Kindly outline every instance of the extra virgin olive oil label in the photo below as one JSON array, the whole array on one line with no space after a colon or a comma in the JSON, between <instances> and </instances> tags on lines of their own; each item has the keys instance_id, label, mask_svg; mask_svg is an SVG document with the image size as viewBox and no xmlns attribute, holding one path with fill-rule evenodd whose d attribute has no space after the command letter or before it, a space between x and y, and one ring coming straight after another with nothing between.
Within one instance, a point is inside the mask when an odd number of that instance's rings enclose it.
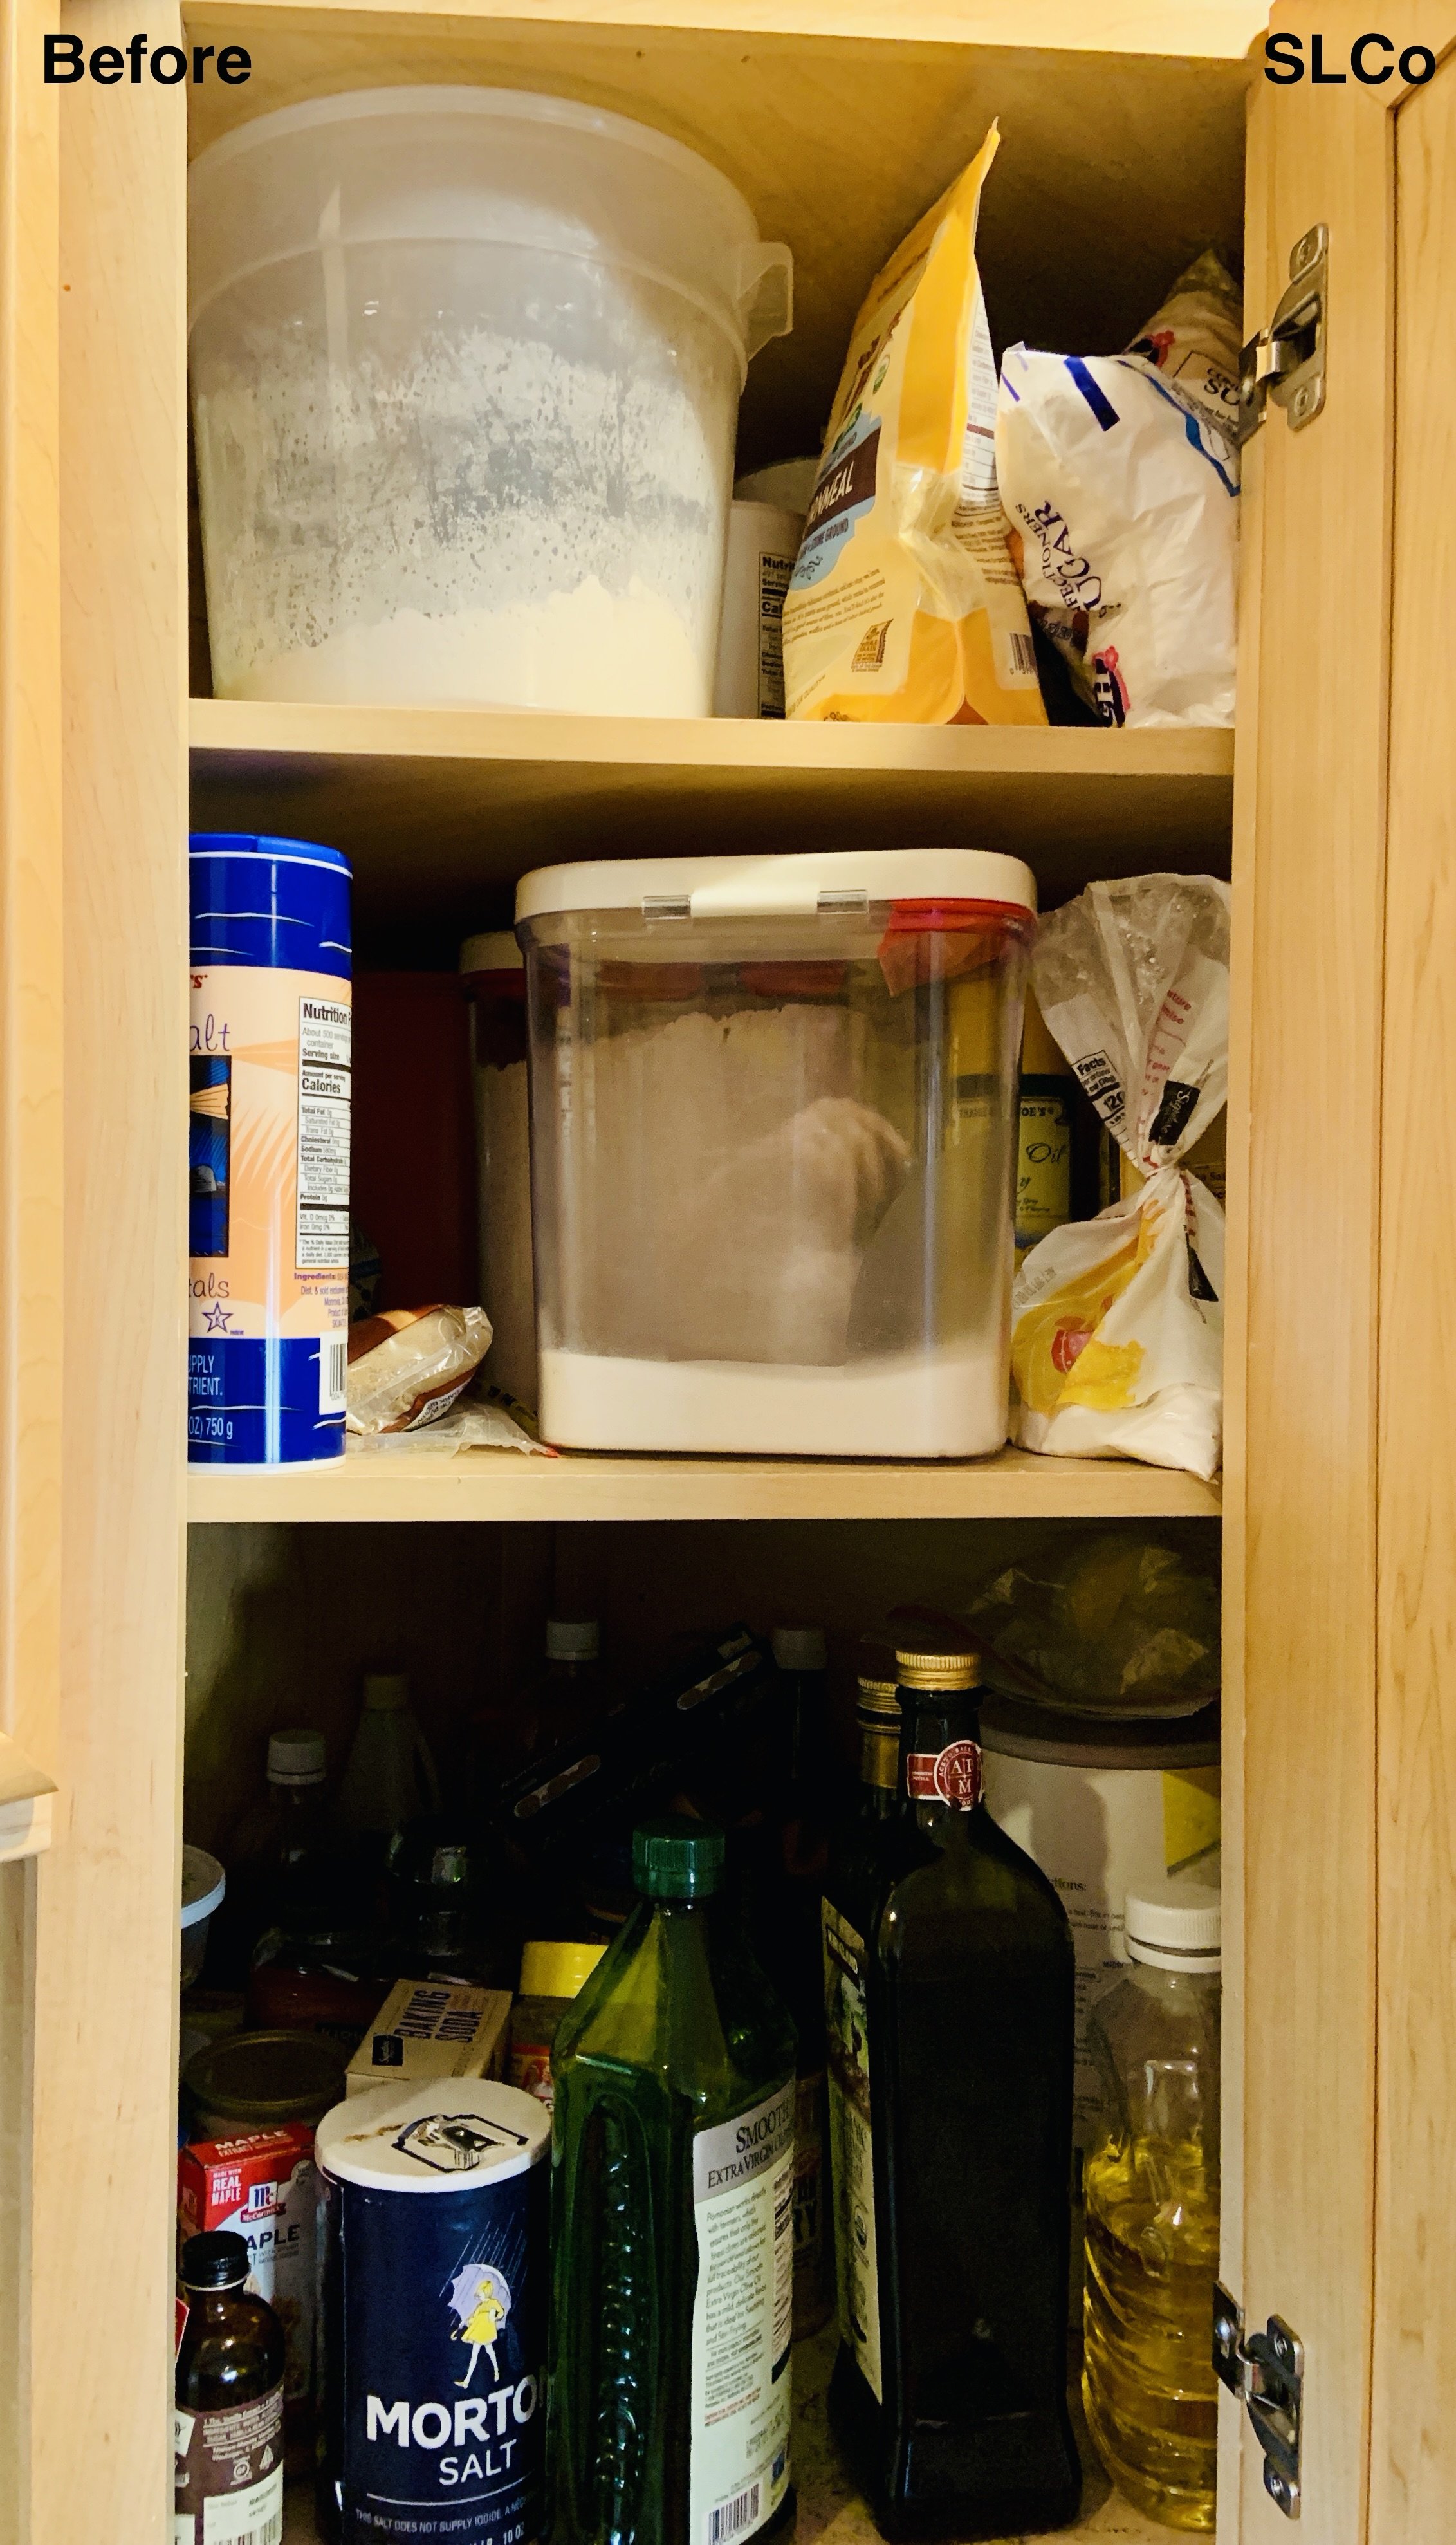
<instances>
[{"instance_id":1,"label":"extra virgin olive oil label","mask_svg":"<svg viewBox=\"0 0 1456 2545\"><path fill-rule=\"evenodd\" d=\"M281 2545L283 2521L283 2388L280 2386L248 2403L195 2414L179 2407L174 2414L175 2476L173 2545Z\"/></svg>"},{"instance_id":2,"label":"extra virgin olive oil label","mask_svg":"<svg viewBox=\"0 0 1456 2545\"><path fill-rule=\"evenodd\" d=\"M822 1905L828 2045L831 2184L834 2205L839 2317L842 2336L877 2401L883 2402L865 1984L867 1958L863 1939L827 1899Z\"/></svg>"},{"instance_id":3,"label":"extra virgin olive oil label","mask_svg":"<svg viewBox=\"0 0 1456 2545\"><path fill-rule=\"evenodd\" d=\"M791 2079L768 2098L732 2120L695 2133L693 2143L693 2194L698 2265L692 2324L689 2545L740 2545L772 2517L787 2490L791 2387L795 2083Z\"/></svg>"}]
</instances>

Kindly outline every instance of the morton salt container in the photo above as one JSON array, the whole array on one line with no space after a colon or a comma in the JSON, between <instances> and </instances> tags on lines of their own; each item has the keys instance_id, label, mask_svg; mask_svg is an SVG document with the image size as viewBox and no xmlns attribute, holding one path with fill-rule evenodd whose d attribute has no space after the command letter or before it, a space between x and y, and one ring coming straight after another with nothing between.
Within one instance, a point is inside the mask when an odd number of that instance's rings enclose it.
<instances>
[{"instance_id":1,"label":"morton salt container","mask_svg":"<svg viewBox=\"0 0 1456 2545\"><path fill-rule=\"evenodd\" d=\"M528 873L518 886L517 933L526 958L533 1232L542 1437L556 1444L609 1449L956 1457L996 1451L1006 1438L1017 1077L1024 970L1036 903L1029 869L1006 855L938 848L581 863Z\"/></svg>"},{"instance_id":2,"label":"morton salt container","mask_svg":"<svg viewBox=\"0 0 1456 2545\"><path fill-rule=\"evenodd\" d=\"M514 2544L539 2536L543 2508L544 2368L548 2278L547 2155L551 2117L535 2097L489 2080L461 2077L357 2095L325 2116L315 2142L326 2206L323 2429L318 2507L325 2533L345 2545Z\"/></svg>"},{"instance_id":3,"label":"morton salt container","mask_svg":"<svg viewBox=\"0 0 1456 2545\"><path fill-rule=\"evenodd\" d=\"M191 935L189 1454L191 1462L271 1465L320 1461L343 1453L348 1314L352 1005L349 862L334 849L288 839L230 834L193 834L190 853Z\"/></svg>"}]
</instances>

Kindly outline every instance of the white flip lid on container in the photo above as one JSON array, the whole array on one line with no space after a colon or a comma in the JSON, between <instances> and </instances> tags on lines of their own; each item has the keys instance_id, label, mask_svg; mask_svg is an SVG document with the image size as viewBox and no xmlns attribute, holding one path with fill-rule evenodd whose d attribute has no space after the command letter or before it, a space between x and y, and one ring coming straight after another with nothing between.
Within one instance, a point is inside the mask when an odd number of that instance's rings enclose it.
<instances>
[{"instance_id":1,"label":"white flip lid on container","mask_svg":"<svg viewBox=\"0 0 1456 2545\"><path fill-rule=\"evenodd\" d=\"M458 971L463 975L504 971L521 971L524 967L524 956L514 934L508 931L495 931L470 936L461 944L458 959Z\"/></svg>"},{"instance_id":2,"label":"white flip lid on container","mask_svg":"<svg viewBox=\"0 0 1456 2545\"><path fill-rule=\"evenodd\" d=\"M1034 876L1021 861L999 853L955 848L921 848L909 850L854 850L788 853L757 857L712 857L584 862L536 869L523 876L517 889L517 921L553 914L639 909L648 917L781 916L831 915L865 905L922 899L987 903L1036 912Z\"/></svg>"},{"instance_id":3,"label":"white flip lid on container","mask_svg":"<svg viewBox=\"0 0 1456 2545\"><path fill-rule=\"evenodd\" d=\"M359 2093L333 2107L318 2124L316 2161L335 2179L393 2192L453 2192L524 2173L544 2157L549 2143L551 2116L537 2097L490 2079L443 2079Z\"/></svg>"},{"instance_id":4,"label":"white flip lid on container","mask_svg":"<svg viewBox=\"0 0 1456 2545\"><path fill-rule=\"evenodd\" d=\"M1221 1960L1221 1894L1209 1887L1185 1882L1145 1894L1128 1893L1125 1905L1124 1939L1130 1957L1164 1970L1207 1973L1219 1971Z\"/></svg>"}]
</instances>

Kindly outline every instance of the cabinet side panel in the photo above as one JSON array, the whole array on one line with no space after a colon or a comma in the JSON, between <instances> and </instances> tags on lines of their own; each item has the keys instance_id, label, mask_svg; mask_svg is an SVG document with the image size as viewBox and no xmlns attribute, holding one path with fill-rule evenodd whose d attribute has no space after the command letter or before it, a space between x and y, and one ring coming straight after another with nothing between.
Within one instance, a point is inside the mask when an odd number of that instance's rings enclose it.
<instances>
[{"instance_id":1,"label":"cabinet side panel","mask_svg":"<svg viewBox=\"0 0 1456 2545\"><path fill-rule=\"evenodd\" d=\"M1329 404L1297 435L1275 407L1245 454L1244 535L1255 549L1260 591L1252 683L1242 693L1235 882L1244 964L1234 1075L1248 1151L1235 1190L1237 1245L1231 1372L1230 1550L1242 1580L1230 1612L1241 1693L1225 1748L1226 1775L1241 1774L1243 2048L1240 2219L1225 2256L1252 2329L1279 2313L1307 2345L1302 2532L1311 2545L1360 2545L1366 2533L1374 2148L1375 1432L1389 495L1391 208L1387 116L1375 91L1344 86L1254 87L1254 165L1268 167L1248 276L1249 315L1266 322L1287 283L1290 249L1317 220L1330 226ZM1262 2488L1260 2450L1245 2430L1238 2526L1226 2499L1219 2534L1264 2538L1283 2531ZM1338 0L1316 18L1331 57L1366 25ZM1275 13L1309 40L1309 8Z\"/></svg>"},{"instance_id":2,"label":"cabinet side panel","mask_svg":"<svg viewBox=\"0 0 1456 2545\"><path fill-rule=\"evenodd\" d=\"M1456 2468L1456 2226L1450 2195L1456 2152L1456 730L1450 702L1450 623L1456 605L1456 427L1450 331L1440 320L1456 293L1456 61L1449 57L1395 117L1397 188L1396 458L1383 1152L1379 1619L1379 2106L1370 2536L1438 2545L1451 2533Z\"/></svg>"},{"instance_id":3,"label":"cabinet side panel","mask_svg":"<svg viewBox=\"0 0 1456 2545\"><path fill-rule=\"evenodd\" d=\"M61 428L64 895L67 1115L62 1673L57 1840L37 1877L33 2330L34 2545L74 2545L105 2537L160 2545L169 2508L171 2220L175 2204L175 2079L185 1369L186 1153L184 123L183 91L150 81L66 89L61 123ZM144 30L152 46L178 40L176 10L89 0L70 14L88 47Z\"/></svg>"}]
</instances>

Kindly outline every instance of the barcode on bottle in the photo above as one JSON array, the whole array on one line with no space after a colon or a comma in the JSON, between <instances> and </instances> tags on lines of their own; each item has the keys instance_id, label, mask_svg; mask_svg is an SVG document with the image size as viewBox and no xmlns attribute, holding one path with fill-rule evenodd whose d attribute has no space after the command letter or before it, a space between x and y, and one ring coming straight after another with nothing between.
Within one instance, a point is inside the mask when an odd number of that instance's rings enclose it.
<instances>
[{"instance_id":1,"label":"barcode on bottle","mask_svg":"<svg viewBox=\"0 0 1456 2545\"><path fill-rule=\"evenodd\" d=\"M730 2545L730 2541L756 2526L759 2519L761 2485L758 2478L741 2492L708 2511L706 2545Z\"/></svg>"},{"instance_id":2,"label":"barcode on bottle","mask_svg":"<svg viewBox=\"0 0 1456 2545\"><path fill-rule=\"evenodd\" d=\"M1012 670L1018 674L1036 676L1036 664L1034 642L1028 630L1010 630L1010 645Z\"/></svg>"},{"instance_id":3,"label":"barcode on bottle","mask_svg":"<svg viewBox=\"0 0 1456 2545\"><path fill-rule=\"evenodd\" d=\"M342 1335L336 1338L322 1338L320 1344L320 1385L319 1406L321 1414L344 1411L346 1403L347 1339Z\"/></svg>"},{"instance_id":4,"label":"barcode on bottle","mask_svg":"<svg viewBox=\"0 0 1456 2545\"><path fill-rule=\"evenodd\" d=\"M231 2545L281 2545L283 2528L283 2513L281 2509L266 2517L262 2523L239 2534L231 2541Z\"/></svg>"}]
</instances>

